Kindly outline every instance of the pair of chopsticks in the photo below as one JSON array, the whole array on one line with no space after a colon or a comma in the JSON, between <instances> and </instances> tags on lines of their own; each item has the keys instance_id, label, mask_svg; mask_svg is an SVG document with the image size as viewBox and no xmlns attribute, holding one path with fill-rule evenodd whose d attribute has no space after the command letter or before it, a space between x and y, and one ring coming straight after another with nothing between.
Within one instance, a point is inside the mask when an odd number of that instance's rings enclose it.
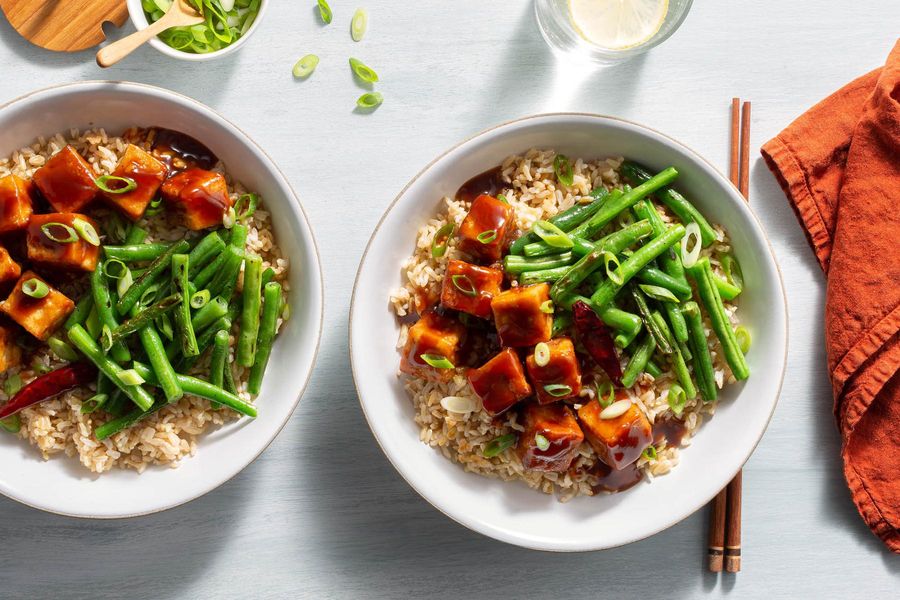
<instances>
[{"instance_id":1,"label":"pair of chopsticks","mask_svg":"<svg viewBox=\"0 0 900 600\"><path fill-rule=\"evenodd\" d=\"M708 570L714 572L722 572L724 562L724 570L730 573L740 572L741 566L741 517L742 471L738 471L737 475L715 498L711 503L708 545ZM731 136L730 179L748 202L749 172L750 121L751 103L745 100L742 106L739 98L733 98L731 110Z\"/></svg>"}]
</instances>

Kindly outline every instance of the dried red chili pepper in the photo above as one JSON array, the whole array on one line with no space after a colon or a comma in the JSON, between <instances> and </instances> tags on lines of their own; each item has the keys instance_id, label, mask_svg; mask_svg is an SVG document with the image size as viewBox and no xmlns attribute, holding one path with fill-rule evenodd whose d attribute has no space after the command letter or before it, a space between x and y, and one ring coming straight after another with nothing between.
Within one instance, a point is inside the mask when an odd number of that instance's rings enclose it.
<instances>
[{"instance_id":1,"label":"dried red chili pepper","mask_svg":"<svg viewBox=\"0 0 900 600\"><path fill-rule=\"evenodd\" d=\"M586 303L579 301L573 305L574 323L578 339L590 355L607 374L616 385L621 385L622 370L621 365L610 330Z\"/></svg>"},{"instance_id":2,"label":"dried red chili pepper","mask_svg":"<svg viewBox=\"0 0 900 600\"><path fill-rule=\"evenodd\" d=\"M97 371L94 365L84 362L73 363L50 372L35 379L26 385L9 400L4 406L0 407L0 419L10 416L25 408L52 398L59 394L79 386L87 384L96 377Z\"/></svg>"}]
</instances>

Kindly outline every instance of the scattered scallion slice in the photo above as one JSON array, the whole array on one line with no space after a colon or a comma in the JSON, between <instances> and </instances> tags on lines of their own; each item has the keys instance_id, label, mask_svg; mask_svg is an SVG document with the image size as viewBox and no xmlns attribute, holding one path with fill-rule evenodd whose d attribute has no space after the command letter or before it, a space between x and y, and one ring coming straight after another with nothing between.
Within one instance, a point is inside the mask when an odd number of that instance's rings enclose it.
<instances>
[{"instance_id":1,"label":"scattered scallion slice","mask_svg":"<svg viewBox=\"0 0 900 600\"><path fill-rule=\"evenodd\" d=\"M663 287L649 284L639 284L639 288L648 296L654 299L662 302L679 303L679 299L674 294L671 290Z\"/></svg>"},{"instance_id":2,"label":"scattered scallion slice","mask_svg":"<svg viewBox=\"0 0 900 600\"><path fill-rule=\"evenodd\" d=\"M106 393L98 393L83 401L81 407L80 412L83 414L89 414L94 412L105 404L109 397Z\"/></svg>"},{"instance_id":3,"label":"scattered scallion slice","mask_svg":"<svg viewBox=\"0 0 900 600\"><path fill-rule=\"evenodd\" d=\"M667 401L669 406L675 415L680 417L681 415L687 400L685 391L679 384L673 384L669 389L667 396Z\"/></svg>"},{"instance_id":4,"label":"scattered scallion slice","mask_svg":"<svg viewBox=\"0 0 900 600\"><path fill-rule=\"evenodd\" d=\"M222 220L222 224L225 229L231 229L235 224L237 219L235 209L232 205L224 214Z\"/></svg>"},{"instance_id":5,"label":"scattered scallion slice","mask_svg":"<svg viewBox=\"0 0 900 600\"><path fill-rule=\"evenodd\" d=\"M505 194L498 194L496 198L505 204L509 204L509 201Z\"/></svg>"},{"instance_id":6,"label":"scattered scallion slice","mask_svg":"<svg viewBox=\"0 0 900 600\"><path fill-rule=\"evenodd\" d=\"M168 314L164 314L159 317L156 322L157 327L161 335L163 335L167 340L172 341L174 338L174 331L173 326Z\"/></svg>"},{"instance_id":7,"label":"scattered scallion slice","mask_svg":"<svg viewBox=\"0 0 900 600\"><path fill-rule=\"evenodd\" d=\"M350 57L349 63L354 74L362 81L366 83L374 83L379 81L379 77L375 71L357 59Z\"/></svg>"},{"instance_id":8,"label":"scattered scallion slice","mask_svg":"<svg viewBox=\"0 0 900 600\"><path fill-rule=\"evenodd\" d=\"M569 385L563 384L550 384L543 386L544 391L553 397L558 398L562 398L571 395L573 390Z\"/></svg>"},{"instance_id":9,"label":"scattered scallion slice","mask_svg":"<svg viewBox=\"0 0 900 600\"><path fill-rule=\"evenodd\" d=\"M70 362L78 360L79 356L73 347L61 339L55 336L51 336L47 341L48 346L54 354L62 360L68 361Z\"/></svg>"},{"instance_id":10,"label":"scattered scallion slice","mask_svg":"<svg viewBox=\"0 0 900 600\"><path fill-rule=\"evenodd\" d=\"M208 303L211 297L211 293L208 289L204 289L197 292L190 298L190 304L191 308L196 309L202 308L204 306Z\"/></svg>"},{"instance_id":11,"label":"scattered scallion slice","mask_svg":"<svg viewBox=\"0 0 900 600\"><path fill-rule=\"evenodd\" d=\"M21 421L18 412L4 419L0 419L0 428L10 433L19 433L21 426Z\"/></svg>"},{"instance_id":12,"label":"scattered scallion slice","mask_svg":"<svg viewBox=\"0 0 900 600\"><path fill-rule=\"evenodd\" d=\"M37 278L31 278L25 281L24 281L21 287L22 293L34 299L41 299L47 296L50 290L49 285Z\"/></svg>"},{"instance_id":13,"label":"scattered scallion slice","mask_svg":"<svg viewBox=\"0 0 900 600\"><path fill-rule=\"evenodd\" d=\"M111 279L117 280L122 278L129 269L125 263L118 259L108 259L102 268L104 275Z\"/></svg>"},{"instance_id":14,"label":"scattered scallion slice","mask_svg":"<svg viewBox=\"0 0 900 600\"><path fill-rule=\"evenodd\" d=\"M258 194L252 193L247 193L240 196L234 205L237 221L243 221L248 219L254 215L259 203L259 198Z\"/></svg>"},{"instance_id":15,"label":"scattered scallion slice","mask_svg":"<svg viewBox=\"0 0 900 600\"><path fill-rule=\"evenodd\" d=\"M685 228L685 234L681 240L681 258L684 266L687 268L693 267L699 258L702 247L702 243L699 226L695 222L691 222ZM693 246L691 246L691 239L693 239Z\"/></svg>"},{"instance_id":16,"label":"scattered scallion slice","mask_svg":"<svg viewBox=\"0 0 900 600\"><path fill-rule=\"evenodd\" d=\"M624 283L624 279L619 272L620 262L614 253L609 252L603 252L602 254L604 262L606 275L611 281L617 285L621 285ZM610 268L612 264L614 267Z\"/></svg>"},{"instance_id":17,"label":"scattered scallion slice","mask_svg":"<svg viewBox=\"0 0 900 600\"><path fill-rule=\"evenodd\" d=\"M546 300L539 307L541 312L545 314L554 314L555 308L552 300Z\"/></svg>"},{"instance_id":18,"label":"scattered scallion slice","mask_svg":"<svg viewBox=\"0 0 900 600\"><path fill-rule=\"evenodd\" d=\"M542 220L538 220L533 227L534 233L540 237L547 244L552 247L565 249L572 248L574 244L567 234L554 224L548 221Z\"/></svg>"},{"instance_id":19,"label":"scattered scallion slice","mask_svg":"<svg viewBox=\"0 0 900 600\"><path fill-rule=\"evenodd\" d=\"M431 246L431 253L433 258L439 258L443 257L447 250L447 245L450 237L453 233L455 229L455 225L452 223L447 223L440 228L435 234Z\"/></svg>"},{"instance_id":20,"label":"scattered scallion slice","mask_svg":"<svg viewBox=\"0 0 900 600\"><path fill-rule=\"evenodd\" d=\"M603 408L610 406L615 400L615 389L610 380L605 380L597 385L596 393L598 401Z\"/></svg>"},{"instance_id":21,"label":"scattered scallion slice","mask_svg":"<svg viewBox=\"0 0 900 600\"><path fill-rule=\"evenodd\" d=\"M540 434L535 434L534 440L536 446L539 450L544 451L548 450L550 446L550 442L544 435Z\"/></svg>"},{"instance_id":22,"label":"scattered scallion slice","mask_svg":"<svg viewBox=\"0 0 900 600\"><path fill-rule=\"evenodd\" d=\"M748 329L742 325L739 325L735 330L735 335L740 349L743 354L745 354L750 350L752 338Z\"/></svg>"},{"instance_id":23,"label":"scattered scallion slice","mask_svg":"<svg viewBox=\"0 0 900 600\"><path fill-rule=\"evenodd\" d=\"M536 344L534 351L534 360L536 365L543 367L548 364L551 356L549 345L544 342Z\"/></svg>"},{"instance_id":24,"label":"scattered scallion slice","mask_svg":"<svg viewBox=\"0 0 900 600\"><path fill-rule=\"evenodd\" d=\"M302 79L309 77L315 70L320 60L318 56L314 54L308 54L299 59L292 69L292 73L294 77Z\"/></svg>"},{"instance_id":25,"label":"scattered scallion slice","mask_svg":"<svg viewBox=\"0 0 900 600\"><path fill-rule=\"evenodd\" d=\"M102 191L109 194L124 194L135 190L138 186L137 182L133 179L126 177L111 175L103 175L95 179L94 184Z\"/></svg>"},{"instance_id":26,"label":"scattered scallion slice","mask_svg":"<svg viewBox=\"0 0 900 600\"><path fill-rule=\"evenodd\" d=\"M438 369L451 369L455 368L452 362L442 355L430 354L422 354L419 358L432 367Z\"/></svg>"},{"instance_id":27,"label":"scattered scallion slice","mask_svg":"<svg viewBox=\"0 0 900 600\"><path fill-rule=\"evenodd\" d=\"M326 0L317 0L319 11L320 16L322 20L326 24L330 24L333 18L333 14L332 10Z\"/></svg>"},{"instance_id":28,"label":"scattered scallion slice","mask_svg":"<svg viewBox=\"0 0 900 600\"><path fill-rule=\"evenodd\" d=\"M451 281L454 287L466 296L473 297L477 296L478 292L474 284L467 275L456 274L456 275L451 276Z\"/></svg>"},{"instance_id":29,"label":"scattered scallion slice","mask_svg":"<svg viewBox=\"0 0 900 600\"><path fill-rule=\"evenodd\" d=\"M37 357L31 362L31 367L34 372L38 374L44 374L50 371L52 369Z\"/></svg>"},{"instance_id":30,"label":"scattered scallion slice","mask_svg":"<svg viewBox=\"0 0 900 600\"><path fill-rule=\"evenodd\" d=\"M485 445L482 454L485 458L492 458L499 455L516 444L517 438L516 434L509 433L498 437Z\"/></svg>"},{"instance_id":31,"label":"scattered scallion slice","mask_svg":"<svg viewBox=\"0 0 900 600\"><path fill-rule=\"evenodd\" d=\"M121 383L126 386L141 385L146 382L135 369L127 369L120 372L118 376Z\"/></svg>"},{"instance_id":32,"label":"scattered scallion slice","mask_svg":"<svg viewBox=\"0 0 900 600\"><path fill-rule=\"evenodd\" d=\"M54 242L61 243L73 243L78 241L78 234L71 226L58 222L50 222L42 225L41 230L45 237Z\"/></svg>"},{"instance_id":33,"label":"scattered scallion slice","mask_svg":"<svg viewBox=\"0 0 900 600\"><path fill-rule=\"evenodd\" d=\"M81 219L73 219L73 227L82 239L94 246L100 246L100 238L94 226L90 223Z\"/></svg>"},{"instance_id":34,"label":"scattered scallion slice","mask_svg":"<svg viewBox=\"0 0 900 600\"><path fill-rule=\"evenodd\" d=\"M358 8L352 17L350 30L353 41L358 42L362 40L367 30L367 14L366 10L362 8Z\"/></svg>"},{"instance_id":35,"label":"scattered scallion slice","mask_svg":"<svg viewBox=\"0 0 900 600\"><path fill-rule=\"evenodd\" d=\"M104 352L108 352L111 348L113 344L112 331L108 326L104 324L101 329L100 339L100 343L101 347Z\"/></svg>"},{"instance_id":36,"label":"scattered scallion slice","mask_svg":"<svg viewBox=\"0 0 900 600\"><path fill-rule=\"evenodd\" d=\"M152 284L143 292L139 300L139 304L145 307L150 305L154 303L158 296L160 288L158 284Z\"/></svg>"},{"instance_id":37,"label":"scattered scallion slice","mask_svg":"<svg viewBox=\"0 0 900 600\"><path fill-rule=\"evenodd\" d=\"M559 182L567 186L572 186L574 182L574 173L570 161L565 155L557 154L554 160L554 172Z\"/></svg>"},{"instance_id":38,"label":"scattered scallion slice","mask_svg":"<svg viewBox=\"0 0 900 600\"><path fill-rule=\"evenodd\" d=\"M496 229L491 229L482 232L475 237L481 243L486 245L492 243L497 239L498 233Z\"/></svg>"},{"instance_id":39,"label":"scattered scallion slice","mask_svg":"<svg viewBox=\"0 0 900 600\"><path fill-rule=\"evenodd\" d=\"M161 197L159 197L152 199L145 212L145 216L150 217L154 216L162 212L164 208L163 205L163 201Z\"/></svg>"},{"instance_id":40,"label":"scattered scallion slice","mask_svg":"<svg viewBox=\"0 0 900 600\"><path fill-rule=\"evenodd\" d=\"M4 392L9 398L15 394L22 388L23 383L21 377L17 372L8 376L4 382L3 387Z\"/></svg>"},{"instance_id":41,"label":"scattered scallion slice","mask_svg":"<svg viewBox=\"0 0 900 600\"><path fill-rule=\"evenodd\" d=\"M361 95L357 101L357 107L364 109L371 109L383 104L383 95L379 92L369 92Z\"/></svg>"},{"instance_id":42,"label":"scattered scallion slice","mask_svg":"<svg viewBox=\"0 0 900 600\"><path fill-rule=\"evenodd\" d=\"M657 451L655 445L650 445L642 451L642 457L649 461L656 460L657 458Z\"/></svg>"},{"instance_id":43,"label":"scattered scallion slice","mask_svg":"<svg viewBox=\"0 0 900 600\"><path fill-rule=\"evenodd\" d=\"M728 253L721 256L719 260L728 282L742 290L744 286L742 271L740 265L732 254Z\"/></svg>"},{"instance_id":44,"label":"scattered scallion slice","mask_svg":"<svg viewBox=\"0 0 900 600\"><path fill-rule=\"evenodd\" d=\"M130 288L134 281L133 276L130 270L126 270L121 278L118 279L116 287L119 298L125 295L126 291Z\"/></svg>"}]
</instances>

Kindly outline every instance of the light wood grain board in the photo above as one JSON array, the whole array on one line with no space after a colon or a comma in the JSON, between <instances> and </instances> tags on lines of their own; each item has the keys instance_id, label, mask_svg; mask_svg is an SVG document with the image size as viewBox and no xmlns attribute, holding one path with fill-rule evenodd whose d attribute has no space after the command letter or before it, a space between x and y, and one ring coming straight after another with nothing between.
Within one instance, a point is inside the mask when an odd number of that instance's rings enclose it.
<instances>
[{"instance_id":1,"label":"light wood grain board","mask_svg":"<svg viewBox=\"0 0 900 600\"><path fill-rule=\"evenodd\" d=\"M128 16L125 0L0 0L0 6L13 28L29 41L38 46L52 51L74 52L98 45L106 39L101 26L106 22L110 22L120 27Z\"/></svg>"}]
</instances>

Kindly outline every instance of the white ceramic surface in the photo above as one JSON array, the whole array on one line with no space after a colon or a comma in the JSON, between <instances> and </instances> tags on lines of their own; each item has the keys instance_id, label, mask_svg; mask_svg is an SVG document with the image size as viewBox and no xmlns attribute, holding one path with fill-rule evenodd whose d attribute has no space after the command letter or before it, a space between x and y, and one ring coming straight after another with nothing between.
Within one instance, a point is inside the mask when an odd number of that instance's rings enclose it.
<instances>
[{"instance_id":1,"label":"white ceramic surface","mask_svg":"<svg viewBox=\"0 0 900 600\"><path fill-rule=\"evenodd\" d=\"M677 523L705 504L734 476L756 447L774 410L783 378L787 351L787 308L780 275L767 240L757 220L735 188L703 158L671 138L631 122L589 114L549 114L521 119L491 129L453 148L426 167L399 195L376 229L360 265L351 306L350 325L351 358L356 386L369 424L382 449L406 481L439 510L469 528L508 543L541 550L572 551L604 549L641 539ZM567 503L529 489L524 484L498 481L468 473L419 441L411 404L396 373L399 357L395 345L400 327L387 308L390 291L401 284L400 264L412 251L417 229L440 208L442 196L450 195L469 178L499 164L506 156L533 147L554 148L572 157L624 156L636 159L656 170L672 165L681 172L676 184L711 221L726 226L745 276L746 290L740 301L742 319L754 337L748 359L752 372L750 380L721 392L718 411L681 454L681 463L669 474L619 494L577 498Z\"/></svg>"},{"instance_id":2,"label":"white ceramic surface","mask_svg":"<svg viewBox=\"0 0 900 600\"><path fill-rule=\"evenodd\" d=\"M264 451L289 419L308 381L317 353L322 326L323 286L317 249L309 223L289 183L264 151L238 128L202 104L172 92L140 84L109 82L90 82L50 88L21 97L0 108L0 156L43 137L72 128L104 127L111 135L131 126L160 126L184 132L201 141L223 160L232 176L260 194L270 212L280 246L291 261L290 277L292 314L275 343L259 399L259 415L255 420L243 419L214 430L201 438L196 456L183 460L179 468L151 467L142 474L117 469L100 476L93 475L73 459L60 456L46 463L29 443L12 436L0 436L0 493L42 510L79 517L113 518L146 514L174 507L205 494L234 476Z\"/></svg>"},{"instance_id":3,"label":"white ceramic surface","mask_svg":"<svg viewBox=\"0 0 900 600\"><path fill-rule=\"evenodd\" d=\"M153 37L148 43L162 54L181 60L196 62L208 61L225 56L235 51L246 43L257 29L264 17L269 5L269 0L261 0L259 11L254 22L245 34L235 42L217 51L213 52L200 54L181 51L169 46L157 37ZM129 16L132 23L137 30L142 30L150 26L147 17L142 7L141 0L126 0Z\"/></svg>"}]
</instances>

